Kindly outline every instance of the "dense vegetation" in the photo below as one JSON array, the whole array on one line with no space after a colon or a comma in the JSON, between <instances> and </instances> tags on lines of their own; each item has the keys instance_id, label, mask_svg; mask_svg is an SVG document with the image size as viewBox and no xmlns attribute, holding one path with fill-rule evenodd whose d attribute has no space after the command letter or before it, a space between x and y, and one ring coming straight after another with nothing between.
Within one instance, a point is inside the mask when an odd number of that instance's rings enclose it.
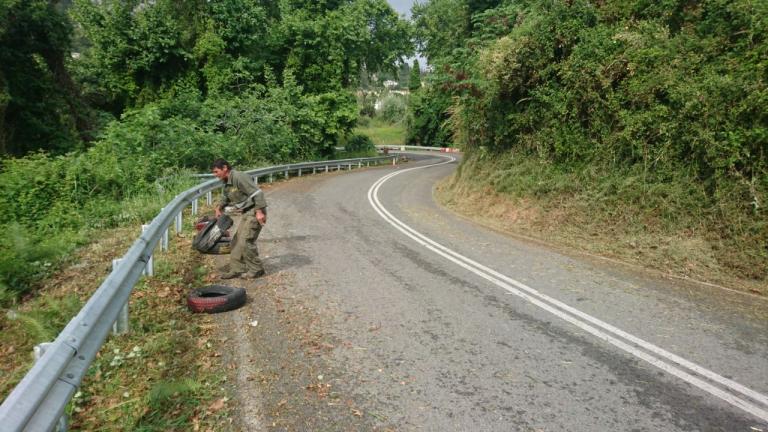
<instances>
[{"instance_id":1,"label":"dense vegetation","mask_svg":"<svg viewBox=\"0 0 768 432\"><path fill-rule=\"evenodd\" d=\"M0 155L0 210L2 214L0 245L5 252L0 259L0 302L14 299L86 237L83 225L113 225L127 218L146 218L160 203L145 206L147 196L185 185L172 178L185 170L206 171L212 158L223 156L240 167L332 156L335 146L347 139L358 116L354 90L362 72L392 69L412 50L409 29L384 0L284 1L240 0L196 1L88 1L0 0ZM140 202L134 212L125 209L129 202ZM355 146L371 148L357 139Z\"/></svg>"},{"instance_id":2,"label":"dense vegetation","mask_svg":"<svg viewBox=\"0 0 768 432\"><path fill-rule=\"evenodd\" d=\"M495 191L521 197L548 197L550 203L577 195L598 222L621 230L622 226L704 237L719 264L740 275L761 280L768 276L768 77L768 2L755 0L661 1L504 1L434 0L413 9L422 47L434 69L428 88L418 103L412 141L441 143L449 131L456 144L468 152L462 180L485 179ZM486 176L479 174L488 161L495 161ZM436 113L445 116L445 121L437 121Z\"/></svg>"}]
</instances>

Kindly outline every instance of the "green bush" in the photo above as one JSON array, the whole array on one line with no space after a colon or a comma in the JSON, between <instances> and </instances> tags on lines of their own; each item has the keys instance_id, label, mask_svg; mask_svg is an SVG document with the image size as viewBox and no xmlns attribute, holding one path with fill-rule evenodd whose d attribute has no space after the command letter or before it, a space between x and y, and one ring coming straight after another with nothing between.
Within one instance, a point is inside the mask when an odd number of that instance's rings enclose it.
<instances>
[{"instance_id":1,"label":"green bush","mask_svg":"<svg viewBox=\"0 0 768 432\"><path fill-rule=\"evenodd\" d=\"M433 87L429 86L410 95L407 120L406 144L417 146L452 147L452 139L450 130L447 126L451 104L450 96L435 91Z\"/></svg>"},{"instance_id":2,"label":"green bush","mask_svg":"<svg viewBox=\"0 0 768 432\"><path fill-rule=\"evenodd\" d=\"M404 121L406 117L407 105L406 97L395 93L387 93L381 100L381 107L377 115L383 120L391 124L400 123Z\"/></svg>"},{"instance_id":3,"label":"green bush","mask_svg":"<svg viewBox=\"0 0 768 432\"><path fill-rule=\"evenodd\" d=\"M371 122L371 117L367 116L363 116L361 115L357 120L356 125L359 127L366 127L370 126Z\"/></svg>"},{"instance_id":4,"label":"green bush","mask_svg":"<svg viewBox=\"0 0 768 432\"><path fill-rule=\"evenodd\" d=\"M376 92L370 92L362 91L358 93L357 99L359 111L359 115L362 117L373 118L376 114L375 104L376 98Z\"/></svg>"},{"instance_id":5,"label":"green bush","mask_svg":"<svg viewBox=\"0 0 768 432\"><path fill-rule=\"evenodd\" d=\"M369 136L365 135L359 134L355 134L349 137L345 146L345 150L348 152L362 152L375 151L375 147L373 142Z\"/></svg>"}]
</instances>

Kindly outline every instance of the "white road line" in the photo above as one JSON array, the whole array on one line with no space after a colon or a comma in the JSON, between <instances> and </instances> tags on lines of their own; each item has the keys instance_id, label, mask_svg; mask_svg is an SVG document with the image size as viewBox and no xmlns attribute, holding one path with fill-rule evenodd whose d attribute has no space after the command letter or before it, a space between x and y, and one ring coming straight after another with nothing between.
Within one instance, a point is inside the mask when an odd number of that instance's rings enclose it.
<instances>
[{"instance_id":1,"label":"white road line","mask_svg":"<svg viewBox=\"0 0 768 432\"><path fill-rule=\"evenodd\" d=\"M563 303L511 278L472 260L430 239L393 216L379 201L378 194L380 187L392 177L412 170L428 168L454 162L455 158L441 155L449 160L435 164L406 169L391 173L378 180L368 191L368 199L373 208L384 220L407 236L428 249L504 289L530 302L593 335L739 408L763 420L768 422L768 397L663 349ZM743 399L712 384L717 383L758 403ZM714 383L707 382L706 378Z\"/></svg>"}]
</instances>

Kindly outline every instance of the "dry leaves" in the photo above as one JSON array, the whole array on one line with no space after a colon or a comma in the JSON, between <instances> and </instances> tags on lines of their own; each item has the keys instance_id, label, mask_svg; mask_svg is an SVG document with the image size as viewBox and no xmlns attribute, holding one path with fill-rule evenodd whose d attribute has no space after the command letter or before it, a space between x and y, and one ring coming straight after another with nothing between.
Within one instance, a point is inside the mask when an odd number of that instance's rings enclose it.
<instances>
[{"instance_id":1,"label":"dry leaves","mask_svg":"<svg viewBox=\"0 0 768 432\"><path fill-rule=\"evenodd\" d=\"M227 398L225 397L215 401L210 405L208 406L207 411L210 414L216 413L224 408L226 401L227 403Z\"/></svg>"}]
</instances>

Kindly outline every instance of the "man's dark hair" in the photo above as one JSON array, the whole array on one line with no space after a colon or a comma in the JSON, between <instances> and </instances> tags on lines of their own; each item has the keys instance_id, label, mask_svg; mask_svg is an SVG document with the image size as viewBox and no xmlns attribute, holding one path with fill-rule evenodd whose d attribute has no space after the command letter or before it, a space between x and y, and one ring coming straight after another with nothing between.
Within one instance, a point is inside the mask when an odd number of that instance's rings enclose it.
<instances>
[{"instance_id":1,"label":"man's dark hair","mask_svg":"<svg viewBox=\"0 0 768 432\"><path fill-rule=\"evenodd\" d=\"M228 169L231 169L231 165L225 160L221 158L215 160L212 164L211 169L217 168L220 169L224 169L225 165Z\"/></svg>"}]
</instances>

